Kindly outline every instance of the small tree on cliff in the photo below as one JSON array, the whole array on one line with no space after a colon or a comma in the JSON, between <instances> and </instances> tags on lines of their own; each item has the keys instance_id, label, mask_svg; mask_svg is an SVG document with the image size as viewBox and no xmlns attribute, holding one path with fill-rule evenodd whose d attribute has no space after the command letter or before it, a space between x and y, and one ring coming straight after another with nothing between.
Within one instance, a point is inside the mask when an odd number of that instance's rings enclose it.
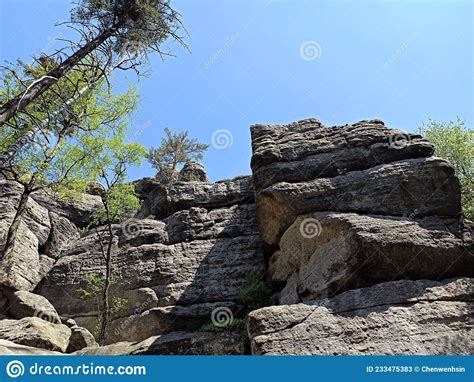
<instances>
[{"instance_id":1,"label":"small tree on cliff","mask_svg":"<svg viewBox=\"0 0 474 382\"><path fill-rule=\"evenodd\" d=\"M127 174L127 168L131 165L139 165L146 152L143 146L136 143L124 143L124 130L113 138L105 142L99 155L95 155L92 166L97 173L106 190L101 195L103 207L95 212L93 218L93 223L99 239L101 251L105 266L105 273L101 286L101 305L99 310L98 341L102 345L106 338L111 316L116 300L111 298L110 289L114 281L112 277L113 269L113 255L117 245L117 237L114 233L113 224L123 222L130 214L134 214L140 205L132 184L124 184ZM99 230L98 225L105 226L105 230Z\"/></svg>"},{"instance_id":2,"label":"small tree on cliff","mask_svg":"<svg viewBox=\"0 0 474 382\"><path fill-rule=\"evenodd\" d=\"M158 170L158 174L166 179L171 180L178 166L181 165L190 160L202 160L204 152L208 149L209 145L200 143L195 139L189 138L189 132L185 131L176 133L165 127L165 136L162 138L160 146L156 148L151 147L146 156L152 167Z\"/></svg>"},{"instance_id":3,"label":"small tree on cliff","mask_svg":"<svg viewBox=\"0 0 474 382\"><path fill-rule=\"evenodd\" d=\"M473 143L474 139L474 130L470 129L465 126L465 121L458 117L455 121L443 122L431 119L418 128L419 133L423 135L435 145L435 154L447 160L453 165L456 174L459 178L461 186L461 193L463 213L466 218L474 221L474 147Z\"/></svg>"}]
</instances>

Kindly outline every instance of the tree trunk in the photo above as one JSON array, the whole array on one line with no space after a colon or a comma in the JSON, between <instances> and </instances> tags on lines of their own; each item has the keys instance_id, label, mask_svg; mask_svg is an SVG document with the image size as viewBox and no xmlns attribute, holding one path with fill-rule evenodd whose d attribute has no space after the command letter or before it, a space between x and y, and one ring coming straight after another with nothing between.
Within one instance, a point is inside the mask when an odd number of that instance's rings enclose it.
<instances>
[{"instance_id":1,"label":"tree trunk","mask_svg":"<svg viewBox=\"0 0 474 382\"><path fill-rule=\"evenodd\" d=\"M103 345L107 337L108 330L108 326L110 322L111 315L110 298L110 292L112 269L111 259L112 255L113 238L112 223L110 220L108 207L106 203L104 203L106 211L107 218L108 232L109 235L105 259L106 272L103 293L103 303L102 310L100 316L100 332L98 338L99 345Z\"/></svg>"},{"instance_id":2,"label":"tree trunk","mask_svg":"<svg viewBox=\"0 0 474 382\"><path fill-rule=\"evenodd\" d=\"M117 24L106 30L78 50L55 68L39 79L33 82L23 93L16 96L0 107L0 127L9 120L17 113L25 109L30 103L47 90L60 79L64 76L77 64L114 34L120 24Z\"/></svg>"},{"instance_id":3,"label":"tree trunk","mask_svg":"<svg viewBox=\"0 0 474 382\"><path fill-rule=\"evenodd\" d=\"M47 127L54 118L80 98L85 92L91 89L104 77L105 77L111 73L115 66L108 68L108 70L100 75L94 80L79 90L69 99L48 117L32 128L30 129L25 128L25 133L18 137L13 144L8 147L5 152L0 155L0 167L1 167L8 163L19 150L30 141L31 141L38 132Z\"/></svg>"}]
</instances>

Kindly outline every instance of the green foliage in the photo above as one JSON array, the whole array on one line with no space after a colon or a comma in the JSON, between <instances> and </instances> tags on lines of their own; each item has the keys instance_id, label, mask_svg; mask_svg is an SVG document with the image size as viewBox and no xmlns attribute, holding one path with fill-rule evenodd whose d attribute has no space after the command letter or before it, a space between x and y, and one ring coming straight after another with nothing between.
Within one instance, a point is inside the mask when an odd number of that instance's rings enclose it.
<instances>
[{"instance_id":1,"label":"green foliage","mask_svg":"<svg viewBox=\"0 0 474 382\"><path fill-rule=\"evenodd\" d=\"M52 117L53 113L63 106L65 101L71 98L81 89L87 86L91 77L93 77L93 69L88 69L91 60L85 60L83 70L72 72L58 80L50 89L44 92L42 96L26 107L24 113L16 113L13 118L4 125L0 126L0 151L2 152L27 131L33 129L39 122ZM33 64L27 64L19 60L15 63L0 69L0 101L11 99L23 92L28 84L47 74L57 63L52 59L41 55ZM99 86L86 92L67 108L67 112L57 114L50 122L44 132L55 134L66 125L75 126L79 124L83 116L92 112L91 108L97 108L96 100L100 99L103 86Z\"/></svg>"},{"instance_id":2,"label":"green foliage","mask_svg":"<svg viewBox=\"0 0 474 382\"><path fill-rule=\"evenodd\" d=\"M150 148L146 156L151 165L161 174L167 177L171 176L178 166L190 160L202 160L204 152L208 149L209 145L200 143L195 139L189 138L189 132L185 131L176 133L165 127L165 137L162 138L160 146L157 148Z\"/></svg>"},{"instance_id":3,"label":"green foliage","mask_svg":"<svg viewBox=\"0 0 474 382\"><path fill-rule=\"evenodd\" d=\"M45 188L64 197L72 197L74 193L85 191L89 182L98 180L98 171L93 165L93 159L116 135L121 133L129 123L129 116L138 105L135 90L131 88L125 93L112 96L104 82L87 91L69 106L67 112L59 113L56 118L51 119L46 129L36 133L33 140L24 145L14 157L9 165L3 169L7 176L20 181L30 189ZM38 100L28 106L25 113L19 113L4 125L0 126L0 150L4 151L27 131L49 116L53 115L67 99L77 93L77 89L87 84L87 77L90 73L86 72L74 72L63 78L51 89L46 92ZM16 69L5 69L0 77L0 96L11 98L22 86L22 82L19 78L28 74L35 78L48 71L49 65L37 66L18 63ZM14 75L17 71L23 73Z\"/></svg>"},{"instance_id":4,"label":"green foliage","mask_svg":"<svg viewBox=\"0 0 474 382\"><path fill-rule=\"evenodd\" d=\"M90 228L88 227L83 227L85 228L80 228L79 230L79 234L81 238L88 236L90 232Z\"/></svg>"},{"instance_id":5,"label":"green foliage","mask_svg":"<svg viewBox=\"0 0 474 382\"><path fill-rule=\"evenodd\" d=\"M96 324L93 335L97 338L101 332L101 319L100 321L102 305L103 293L105 285L105 276L101 274L91 273L86 276L85 280L86 284L84 288L80 288L78 289L81 299L86 300L93 300L97 307L98 311L96 319ZM125 311L128 303L128 299L115 295L111 299L111 314L119 314ZM115 278L111 278L110 282L112 287L113 287L119 284L119 280Z\"/></svg>"},{"instance_id":6,"label":"green foliage","mask_svg":"<svg viewBox=\"0 0 474 382\"><path fill-rule=\"evenodd\" d=\"M234 317L227 325L223 326L217 326L212 323L205 324L200 327L199 331L210 332L219 332L227 330L243 329L246 325L246 321L241 319L235 318Z\"/></svg>"},{"instance_id":7,"label":"green foliage","mask_svg":"<svg viewBox=\"0 0 474 382\"><path fill-rule=\"evenodd\" d=\"M474 144L474 130L470 129L465 126L465 121L458 117L456 121L443 122L431 119L418 128L418 132L424 136L435 145L435 154L449 161L453 166L461 184L461 192L463 213L466 218L474 221Z\"/></svg>"},{"instance_id":8,"label":"green foliage","mask_svg":"<svg viewBox=\"0 0 474 382\"><path fill-rule=\"evenodd\" d=\"M256 272L250 272L247 277L247 282L239 291L237 302L251 310L256 309L263 306L267 304L272 294L272 289L271 285L267 280L265 276Z\"/></svg>"},{"instance_id":9,"label":"green foliage","mask_svg":"<svg viewBox=\"0 0 474 382\"><path fill-rule=\"evenodd\" d=\"M132 214L140 207L140 203L135 193L134 185L130 184L118 184L107 190L102 198L107 207L100 208L95 211L92 216L92 225L100 225L108 223L108 222L117 223L125 220L128 214Z\"/></svg>"}]
</instances>

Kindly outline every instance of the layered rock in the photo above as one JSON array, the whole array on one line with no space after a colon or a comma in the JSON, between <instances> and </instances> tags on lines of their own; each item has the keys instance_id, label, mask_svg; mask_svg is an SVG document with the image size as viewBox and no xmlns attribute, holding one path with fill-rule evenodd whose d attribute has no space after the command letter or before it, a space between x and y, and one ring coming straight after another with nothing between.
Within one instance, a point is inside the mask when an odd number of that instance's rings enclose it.
<instances>
[{"instance_id":1,"label":"layered rock","mask_svg":"<svg viewBox=\"0 0 474 382\"><path fill-rule=\"evenodd\" d=\"M368 288L350 290L331 299L319 300L306 304L284 305L263 308L250 313L248 328L253 354L263 354L280 355L284 354L311 355L385 354L389 355L426 354L471 354L474 341L472 329L472 313L474 306L474 298L473 279L461 278L439 282L425 280L415 281L406 280L381 283Z\"/></svg>"},{"instance_id":2,"label":"layered rock","mask_svg":"<svg viewBox=\"0 0 474 382\"><path fill-rule=\"evenodd\" d=\"M316 120L306 120L287 125L252 125L253 169L259 229L270 256L269 272L275 286L280 289L278 306L265 308L250 313L248 328L254 354L469 354L472 348L472 279L464 278L440 282L435 281L455 277L474 277L472 224L461 218L459 182L451 165L442 159L432 157L433 147L419 135L386 128L380 120L364 121L351 125L326 127Z\"/></svg>"},{"instance_id":3,"label":"layered rock","mask_svg":"<svg viewBox=\"0 0 474 382\"><path fill-rule=\"evenodd\" d=\"M86 227L91 221L91 216L97 209L102 207L101 197L98 195L94 195L85 193L81 193L72 198L62 198L57 196L53 196L45 193L33 193L31 196L35 201L49 211L67 219L78 227Z\"/></svg>"},{"instance_id":4,"label":"layered rock","mask_svg":"<svg viewBox=\"0 0 474 382\"><path fill-rule=\"evenodd\" d=\"M128 302L121 311L114 314L107 339L108 343L120 341L142 341L149 337L164 334L178 330L196 330L202 325L211 322L211 312L224 308L237 317L242 311L242 306L237 303L239 292L247 282L248 273L264 274L266 268L252 200L250 178L242 178L237 180L211 184L196 182L179 182L175 185L158 188L167 195L159 213L153 210L163 220L131 219L113 228L115 244L112 267L117 284L111 294ZM106 231L100 228L77 241L63 252L53 268L38 286L37 292L55 303L55 307L62 316L74 318L78 324L92 331L97 323L96 301L84 299L80 289L86 287L86 279L89 274L104 274L104 263L100 248L99 236L106 237ZM149 200L157 195L154 190L146 197L143 186L138 192Z\"/></svg>"},{"instance_id":5,"label":"layered rock","mask_svg":"<svg viewBox=\"0 0 474 382\"><path fill-rule=\"evenodd\" d=\"M280 241L280 249L274 253L270 261L269 271L274 281L285 285L280 297L281 304L295 303L311 299L331 296L349 289L373 285L380 282L401 279L427 279L436 280L463 275L474 277L474 246L469 232L460 230L460 222L455 219L444 219L433 216L413 220L408 218L378 215L363 215L352 213L321 212L299 216L285 232Z\"/></svg>"},{"instance_id":6,"label":"layered rock","mask_svg":"<svg viewBox=\"0 0 474 382\"><path fill-rule=\"evenodd\" d=\"M253 152L252 163L256 193L257 214L262 238L275 252L270 260L270 273L274 281L283 287L281 302L292 303L339 293L345 290L397 279L436 279L458 276L474 276L474 260L470 253L473 249L471 226L460 219L460 193L459 182L451 165L444 160L430 156L433 152L433 146L420 136L388 128L379 120L362 121L352 125L325 127L316 120L306 120L287 125L255 125L251 127Z\"/></svg>"},{"instance_id":7,"label":"layered rock","mask_svg":"<svg viewBox=\"0 0 474 382\"><path fill-rule=\"evenodd\" d=\"M444 160L428 157L433 151L432 145L418 135L404 133L400 131L386 128L381 121L363 121L353 125L325 127L314 119L283 126L255 125L251 127L253 152L252 165L257 196L257 203L260 228L264 241L271 245L277 245L281 236L298 215L316 211L330 211L401 216L412 214L419 216L439 215L446 216L457 216L460 212L460 199L459 184L452 167ZM406 140L401 144L396 140L402 133Z\"/></svg>"},{"instance_id":8,"label":"layered rock","mask_svg":"<svg viewBox=\"0 0 474 382\"><path fill-rule=\"evenodd\" d=\"M150 178L146 178L135 183L137 193L142 197L143 201L141 216L145 217L149 214L153 214L157 218L162 219L176 212L194 207L200 207L208 209L213 209L232 206L238 204L250 204L254 202L254 197L252 179L249 175L229 180L223 180L215 183L195 182L177 182L170 186L163 185L160 181Z\"/></svg>"},{"instance_id":9,"label":"layered rock","mask_svg":"<svg viewBox=\"0 0 474 382\"><path fill-rule=\"evenodd\" d=\"M193 181L202 182L208 182L208 178L203 165L198 163L194 161L187 161L181 170L178 177L178 181L182 181L189 182Z\"/></svg>"},{"instance_id":10,"label":"layered rock","mask_svg":"<svg viewBox=\"0 0 474 382\"><path fill-rule=\"evenodd\" d=\"M8 257L3 255L9 229L15 217L17 208L20 202L20 198L23 193L23 187L15 181L0 180L0 285L4 285L18 289L31 290L52 266L52 260L40 253L40 248L46 244L51 227L48 211L30 198L27 202L24 215L20 222L17 234L18 239L14 243L13 249Z\"/></svg>"}]
</instances>

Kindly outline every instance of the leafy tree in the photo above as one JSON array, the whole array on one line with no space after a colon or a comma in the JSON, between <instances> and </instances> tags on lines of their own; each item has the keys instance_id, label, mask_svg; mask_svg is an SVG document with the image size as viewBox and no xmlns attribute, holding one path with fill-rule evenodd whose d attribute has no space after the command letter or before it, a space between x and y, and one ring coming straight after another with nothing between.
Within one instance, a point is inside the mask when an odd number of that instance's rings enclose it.
<instances>
[{"instance_id":1,"label":"leafy tree","mask_svg":"<svg viewBox=\"0 0 474 382\"><path fill-rule=\"evenodd\" d=\"M208 149L209 145L200 143L195 139L189 138L189 132L185 131L176 133L165 127L165 137L162 138L160 146L157 148L150 148L146 156L146 157L153 167L158 170L158 173L168 179L172 177L178 165L180 165L190 160L202 160L204 152Z\"/></svg>"},{"instance_id":2,"label":"leafy tree","mask_svg":"<svg viewBox=\"0 0 474 382\"><path fill-rule=\"evenodd\" d=\"M58 50L50 61L51 65L40 78L35 78L30 81L22 81L22 86L16 94L0 106L0 127L16 115L24 111L26 107L39 98L49 89L74 69L82 71L93 61L93 67L99 72L105 73L112 67L118 67L122 69L136 68L153 51L163 54L160 48L161 44L169 37L182 41L177 33L181 26L178 13L171 8L168 0L81 0L71 12L71 26L80 33L82 39L79 43L71 41L71 54L65 55L66 49Z\"/></svg>"},{"instance_id":3,"label":"leafy tree","mask_svg":"<svg viewBox=\"0 0 474 382\"><path fill-rule=\"evenodd\" d=\"M92 273L86 276L86 286L78 289L82 299L85 300L92 300L95 302L97 311L101 312L102 306L103 291L105 286L105 278L103 274ZM128 299L115 295L110 297L111 301L111 314L121 313L125 309ZM97 322L95 327L94 336L98 338L101 332L101 315L98 313ZM110 286L112 287L118 284L119 280L111 277Z\"/></svg>"},{"instance_id":4,"label":"leafy tree","mask_svg":"<svg viewBox=\"0 0 474 382\"><path fill-rule=\"evenodd\" d=\"M435 145L435 154L449 161L453 166L461 184L461 193L463 213L466 218L474 220L474 164L473 160L474 156L474 130L470 129L465 126L465 121L458 117L455 121L443 122L431 119L418 128L419 133L423 135Z\"/></svg>"},{"instance_id":5,"label":"leafy tree","mask_svg":"<svg viewBox=\"0 0 474 382\"><path fill-rule=\"evenodd\" d=\"M111 302L110 290L113 281L112 274L112 265L113 255L116 245L115 236L113 230L113 224L125 220L131 213L135 213L139 206L139 200L135 194L134 185L124 183L127 176L127 168L131 165L139 165L146 152L142 146L136 143L124 143L125 130L123 129L112 138L104 142L99 154L94 156L92 167L96 172L106 190L101 195L103 207L94 212L93 223L101 245L101 251L105 264L105 273L102 291L102 305L99 311L99 329L98 342L103 344L107 336L107 332L113 310L114 302ZM106 230L99 230L98 225L104 225Z\"/></svg>"},{"instance_id":6,"label":"leafy tree","mask_svg":"<svg viewBox=\"0 0 474 382\"><path fill-rule=\"evenodd\" d=\"M111 133L122 130L127 122L127 115L136 107L136 96L133 90L125 94L118 95L111 98L106 89L102 88L96 89L92 97L88 97L86 102L73 105L63 119L56 120L48 126L49 134L45 133L37 135L35 139L22 148L8 163L0 168L1 173L9 179L15 180L23 186L23 191L16 209L16 213L8 231L2 257L5 274L9 271L9 259L13 258L15 245L20 224L25 211L29 195L39 191L55 193L64 196L79 191L84 191L88 183L97 179L98 173L94 165L92 158L100 154L105 144L109 142ZM11 130L2 126L0 130L0 141L2 145L7 144L12 138ZM66 120L75 120L79 128L71 130L70 125Z\"/></svg>"}]
</instances>

